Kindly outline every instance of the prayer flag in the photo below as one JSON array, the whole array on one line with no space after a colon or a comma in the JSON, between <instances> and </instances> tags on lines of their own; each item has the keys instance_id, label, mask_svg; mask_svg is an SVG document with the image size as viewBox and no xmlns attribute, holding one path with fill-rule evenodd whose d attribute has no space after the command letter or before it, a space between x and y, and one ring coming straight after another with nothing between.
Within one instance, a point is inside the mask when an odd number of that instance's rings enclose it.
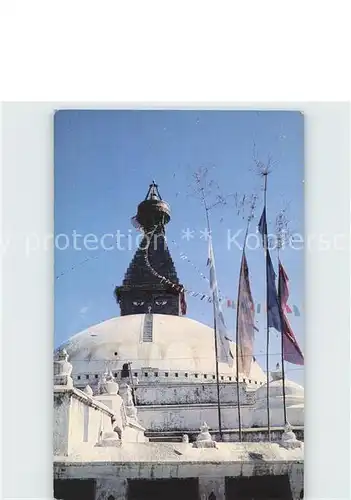
<instances>
[{"instance_id":1,"label":"prayer flag","mask_svg":"<svg viewBox=\"0 0 351 500\"><path fill-rule=\"evenodd\" d=\"M214 306L215 326L215 333L217 340L217 361L231 364L233 359L230 349L228 336L222 310L219 299L217 281L215 267L214 254L212 244L212 238L209 236L209 251L207 264L210 266L210 287L212 294L212 298Z\"/></svg>"},{"instance_id":2,"label":"prayer flag","mask_svg":"<svg viewBox=\"0 0 351 500\"><path fill-rule=\"evenodd\" d=\"M243 252L240 272L238 300L238 318L237 331L238 353L238 358L239 372L243 373L247 376L249 376L253 355L254 333L256 329L255 325L254 306L249 279L249 272L245 252Z\"/></svg>"},{"instance_id":3,"label":"prayer flag","mask_svg":"<svg viewBox=\"0 0 351 500\"><path fill-rule=\"evenodd\" d=\"M304 365L304 358L300 348L290 325L284 313L289 295L289 291L288 284L289 280L287 275L281 263L279 261L279 292L281 304L282 317L283 329L282 327L283 343L283 359L288 362L298 365Z\"/></svg>"}]
</instances>

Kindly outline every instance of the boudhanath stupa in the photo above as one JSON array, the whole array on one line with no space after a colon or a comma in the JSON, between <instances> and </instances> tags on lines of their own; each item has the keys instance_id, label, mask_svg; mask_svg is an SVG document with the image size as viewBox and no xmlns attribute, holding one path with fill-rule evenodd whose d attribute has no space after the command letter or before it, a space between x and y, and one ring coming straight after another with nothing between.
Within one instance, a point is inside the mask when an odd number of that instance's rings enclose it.
<instances>
[{"instance_id":1,"label":"boudhanath stupa","mask_svg":"<svg viewBox=\"0 0 351 500\"><path fill-rule=\"evenodd\" d=\"M115 289L115 297L121 315L92 326L68 339L54 353L54 495L56 499L117 500L166 499L303 499L304 437L304 388L292 381L285 379L285 396L288 425L284 419L282 372L278 369L270 374L269 392L270 414L270 440L267 427L267 376L256 360L252 360L249 376L236 372L236 363L219 363L217 380L213 328L192 319L190 310L185 316L183 288L166 242L166 226L170 221L170 207L161 197L156 184L152 182L144 200L138 205L136 221L145 235L153 234L147 246L142 240L125 274L122 284ZM242 440L239 439L237 386L239 380ZM221 429L219 429L217 382L219 386ZM229 348L235 361L236 343L230 341Z\"/></svg>"}]
</instances>

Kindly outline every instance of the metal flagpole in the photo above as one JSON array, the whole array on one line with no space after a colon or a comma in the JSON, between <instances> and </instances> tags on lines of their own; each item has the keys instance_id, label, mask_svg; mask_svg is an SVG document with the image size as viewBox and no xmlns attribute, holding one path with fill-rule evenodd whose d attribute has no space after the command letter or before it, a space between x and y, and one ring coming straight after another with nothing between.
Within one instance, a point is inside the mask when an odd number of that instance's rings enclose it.
<instances>
[{"instance_id":1,"label":"metal flagpole","mask_svg":"<svg viewBox=\"0 0 351 500\"><path fill-rule=\"evenodd\" d=\"M270 416L269 393L270 384L269 386L269 345L270 337L269 326L268 303L269 299L268 278L268 249L267 214L266 206L267 184L268 170L263 174L265 179L264 186L264 205L265 225L264 246L266 262L266 321L267 319L266 327L267 331L266 344L266 372L267 380L266 384L267 392L267 419L268 441L271 441Z\"/></svg>"},{"instance_id":2,"label":"metal flagpole","mask_svg":"<svg viewBox=\"0 0 351 500\"><path fill-rule=\"evenodd\" d=\"M216 368L216 375L217 397L217 406L218 414L219 432L221 441L223 441L221 415L220 395L219 378L218 357L218 346L217 337L216 318L216 314L214 310L214 324L215 346Z\"/></svg>"},{"instance_id":3,"label":"metal flagpole","mask_svg":"<svg viewBox=\"0 0 351 500\"><path fill-rule=\"evenodd\" d=\"M285 378L285 373L284 350L284 316L283 318L284 313L282 309L281 292L281 278L279 252L279 246L278 249L278 295L279 309L281 328L281 355L282 377L283 398L284 418L284 424L287 425L287 416L286 401Z\"/></svg>"},{"instance_id":4,"label":"metal flagpole","mask_svg":"<svg viewBox=\"0 0 351 500\"><path fill-rule=\"evenodd\" d=\"M223 441L222 426L221 412L220 397L219 376L218 357L218 346L217 333L216 316L215 297L215 293L213 289L212 296L213 307L214 325L214 332L215 354L216 380L217 392L217 402L218 418L219 432L221 441ZM205 208L206 214L207 228L211 239L211 232L208 211L209 210L206 203L205 197L203 195L203 201ZM211 264L213 265L213 261Z\"/></svg>"}]
</instances>

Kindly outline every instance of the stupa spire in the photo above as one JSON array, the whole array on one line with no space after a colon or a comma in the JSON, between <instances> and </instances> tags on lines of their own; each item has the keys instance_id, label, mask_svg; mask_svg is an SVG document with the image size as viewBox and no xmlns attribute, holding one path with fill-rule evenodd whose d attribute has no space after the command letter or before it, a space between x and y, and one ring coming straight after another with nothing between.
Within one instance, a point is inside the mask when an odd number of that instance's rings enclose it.
<instances>
[{"instance_id":1,"label":"stupa spire","mask_svg":"<svg viewBox=\"0 0 351 500\"><path fill-rule=\"evenodd\" d=\"M147 234L151 231L155 231L157 232L164 231L164 227L170 220L170 207L162 198L158 189L158 185L153 180L150 185L144 200L138 205L137 213L134 219L139 227Z\"/></svg>"},{"instance_id":2,"label":"stupa spire","mask_svg":"<svg viewBox=\"0 0 351 500\"><path fill-rule=\"evenodd\" d=\"M180 315L181 311L180 301L182 286L179 282L173 261L168 248L165 235L165 226L170 222L170 208L167 202L162 199L157 184L153 180L144 199L137 207L137 214L133 219L136 226L143 231L144 236L126 272L122 286L116 287L115 292L116 299L120 306L122 315L143 313L147 314L154 313Z\"/></svg>"},{"instance_id":3,"label":"stupa spire","mask_svg":"<svg viewBox=\"0 0 351 500\"><path fill-rule=\"evenodd\" d=\"M158 186L155 182L154 180L153 180L149 187L149 189L147 194L145 198L145 200L150 199L157 199L162 200L162 199L158 190Z\"/></svg>"}]
</instances>

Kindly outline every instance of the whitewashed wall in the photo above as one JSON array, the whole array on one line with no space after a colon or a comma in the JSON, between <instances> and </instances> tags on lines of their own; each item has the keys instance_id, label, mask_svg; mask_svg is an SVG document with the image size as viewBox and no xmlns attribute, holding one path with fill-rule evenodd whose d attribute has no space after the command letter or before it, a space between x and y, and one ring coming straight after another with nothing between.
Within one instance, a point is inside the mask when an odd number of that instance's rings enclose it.
<instances>
[{"instance_id":1,"label":"whitewashed wall","mask_svg":"<svg viewBox=\"0 0 351 500\"><path fill-rule=\"evenodd\" d=\"M133 424L129 424L129 425L125 427L122 433L122 439L123 443L144 443L148 441L148 438L145 437L144 430L143 428L138 426L134 426Z\"/></svg>"},{"instance_id":2,"label":"whitewashed wall","mask_svg":"<svg viewBox=\"0 0 351 500\"><path fill-rule=\"evenodd\" d=\"M287 407L287 419L290 424L294 426L304 426L304 405L297 405L295 406ZM270 408L270 424L275 427L284 425L284 412L283 405L279 406L281 407ZM266 427L268 419L267 418L267 409L254 409L253 420L253 425L260 427Z\"/></svg>"},{"instance_id":3,"label":"whitewashed wall","mask_svg":"<svg viewBox=\"0 0 351 500\"><path fill-rule=\"evenodd\" d=\"M138 405L190 404L217 403L217 387L215 383L205 383L169 384L152 384L145 386L141 385L135 388L136 399ZM237 403L237 389L236 384L228 384L220 384L220 397L221 403ZM243 383L240 386L240 400L244 405L254 401L254 394L246 392Z\"/></svg>"},{"instance_id":4,"label":"whitewashed wall","mask_svg":"<svg viewBox=\"0 0 351 500\"><path fill-rule=\"evenodd\" d=\"M69 392L54 393L54 411L53 434L53 450L54 456L61 455L67 455L68 453L69 420L70 396Z\"/></svg>"},{"instance_id":5,"label":"whitewashed wall","mask_svg":"<svg viewBox=\"0 0 351 500\"><path fill-rule=\"evenodd\" d=\"M210 405L196 405L192 406L180 405L169 406L165 405L159 406L142 406L138 407L138 415L140 423L149 431L198 431L201 425L205 422L213 429L218 429L218 409L216 404ZM238 416L237 407L233 406L221 406L222 425L223 429L233 429L238 427ZM252 423L253 411L252 407L241 407L241 417L243 427L251 427Z\"/></svg>"},{"instance_id":6,"label":"whitewashed wall","mask_svg":"<svg viewBox=\"0 0 351 500\"><path fill-rule=\"evenodd\" d=\"M112 424L111 420L112 414L95 407L90 406L85 402L72 397L71 401L70 410L69 439L69 446L71 450L79 447L80 443L88 443L95 446L98 441L100 430L108 431L112 431Z\"/></svg>"},{"instance_id":7,"label":"whitewashed wall","mask_svg":"<svg viewBox=\"0 0 351 500\"><path fill-rule=\"evenodd\" d=\"M148 432L191 431L198 431L203 422L207 423L211 429L218 429L218 409L216 404L209 405L203 404L190 406L180 405L138 406L138 416L141 424ZM251 406L241 406L241 423L243 428L267 428L267 409L261 409L257 410ZM221 407L221 415L222 429L238 429L239 425L238 416L238 410L237 406L231 405L222 406ZM288 420L291 425L298 427L304 427L304 406L298 407L288 407L287 412ZM270 412L270 422L272 427L284 427L284 412L282 407L280 408L272 408Z\"/></svg>"},{"instance_id":8,"label":"whitewashed wall","mask_svg":"<svg viewBox=\"0 0 351 500\"><path fill-rule=\"evenodd\" d=\"M114 414L110 410L101 403L93 401L92 398L76 389L61 389L54 391L54 430L53 435L54 451L54 455L68 455L75 449L79 448L82 443L88 443L94 446L98 441L100 430L108 431L112 431L112 423L111 418Z\"/></svg>"},{"instance_id":9,"label":"whitewashed wall","mask_svg":"<svg viewBox=\"0 0 351 500\"><path fill-rule=\"evenodd\" d=\"M200 425L205 421L213 428L218 428L217 403L217 393L216 384L204 383L193 384L145 385L138 386L135 391L136 395L139 419L141 424L147 431L198 430ZM262 404L261 399L257 405L255 392L247 390L243 384L240 388L242 427L267 427L267 416L266 401ZM236 384L220 384L220 391L222 422L223 429L229 429L238 428L238 418ZM304 409L303 398L287 397L287 413L290 424L294 426L304 426ZM284 425L283 401L281 397L270 398L270 420L271 426L279 427ZM105 404L112 407L107 397ZM98 395L96 399L103 399Z\"/></svg>"}]
</instances>

